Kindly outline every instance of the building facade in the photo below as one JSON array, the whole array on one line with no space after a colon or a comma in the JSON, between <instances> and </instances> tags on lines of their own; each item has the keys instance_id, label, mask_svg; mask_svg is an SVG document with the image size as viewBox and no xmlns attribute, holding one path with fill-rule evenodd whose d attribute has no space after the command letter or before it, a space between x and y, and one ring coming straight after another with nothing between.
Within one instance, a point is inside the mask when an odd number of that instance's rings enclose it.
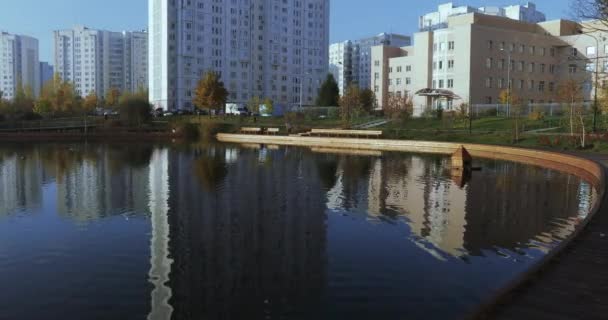
<instances>
[{"instance_id":1,"label":"building facade","mask_svg":"<svg viewBox=\"0 0 608 320\"><path fill-rule=\"evenodd\" d=\"M390 95L413 97L415 114L430 107L451 110L461 103L482 104L497 104L501 93L510 87L512 94L526 104L558 102L557 87L571 78L581 85L585 100L591 100L593 92L593 83L596 66L595 57L608 49L604 41L596 43L594 39L600 37L581 33L584 27L573 21L559 20L533 24L500 17L476 13L449 17L447 28L415 33L413 46L401 47L378 46L373 48L372 82L380 107L387 105ZM422 96L415 93L425 89L442 90L455 94L455 100L443 99L439 96ZM598 69L608 69L604 59L599 59Z\"/></svg>"},{"instance_id":2,"label":"building facade","mask_svg":"<svg viewBox=\"0 0 608 320\"><path fill-rule=\"evenodd\" d=\"M341 95L350 84L358 85L362 89L371 89L370 79L371 75L371 48L379 45L400 47L411 45L411 37L403 35L388 33L381 33L380 35L362 39L337 43L330 45L329 52L329 66L330 70L337 82L340 90Z\"/></svg>"},{"instance_id":3,"label":"building facade","mask_svg":"<svg viewBox=\"0 0 608 320\"><path fill-rule=\"evenodd\" d=\"M48 81L52 79L53 79L54 73L54 69L52 65L51 65L47 62L40 62L40 84L41 88Z\"/></svg>"},{"instance_id":4,"label":"building facade","mask_svg":"<svg viewBox=\"0 0 608 320\"><path fill-rule=\"evenodd\" d=\"M532 23L537 23L546 21L545 13L537 11L535 3L529 2L525 5L512 5L503 7L489 6L480 7L462 6L456 6L452 2L438 5L438 10L421 16L419 20L419 31L430 31L447 27L448 19L450 17L464 14L475 13L504 17L515 20Z\"/></svg>"},{"instance_id":5,"label":"building facade","mask_svg":"<svg viewBox=\"0 0 608 320\"><path fill-rule=\"evenodd\" d=\"M150 101L158 108L169 110L192 109L195 86L203 74L210 71L217 72L229 92L228 103L245 103L253 97L270 98L277 105L287 106L312 105L328 69L329 19L329 0L287 0L283 1L257 0L228 1L206 0L176 1L149 0L149 39Z\"/></svg>"},{"instance_id":6,"label":"building facade","mask_svg":"<svg viewBox=\"0 0 608 320\"><path fill-rule=\"evenodd\" d=\"M39 44L37 39L27 36L10 34L6 32L0 32L0 91L3 93L2 98L12 100L19 89L30 90L34 96L37 96L40 89L39 50Z\"/></svg>"},{"instance_id":7,"label":"building facade","mask_svg":"<svg viewBox=\"0 0 608 320\"><path fill-rule=\"evenodd\" d=\"M146 32L115 32L92 29L82 26L78 26L71 29L55 31L54 36L55 50L54 54L55 64L55 71L65 80L73 82L78 93L84 96L93 91L102 96L115 87L121 91L135 91L147 87L148 67L147 61L148 55L147 43L148 39Z\"/></svg>"}]
</instances>

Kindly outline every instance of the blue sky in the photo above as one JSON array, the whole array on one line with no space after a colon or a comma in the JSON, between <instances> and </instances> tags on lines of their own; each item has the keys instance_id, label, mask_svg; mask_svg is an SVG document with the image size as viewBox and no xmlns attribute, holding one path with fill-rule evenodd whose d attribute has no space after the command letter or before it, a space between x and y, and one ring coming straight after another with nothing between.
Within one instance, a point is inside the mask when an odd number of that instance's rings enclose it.
<instances>
[{"instance_id":1,"label":"blue sky","mask_svg":"<svg viewBox=\"0 0 608 320\"><path fill-rule=\"evenodd\" d=\"M98 28L118 31L144 29L147 25L147 0L0 0L0 29L12 33L31 35L40 40L41 60L52 60L52 30L67 28L77 24ZM438 4L448 2L450 0L331 0L331 42L374 35L383 32L391 32L410 34L416 31L418 16L434 10ZM537 7L546 13L549 19L571 16L569 8L570 0L536 0ZM491 5L503 5L526 2L518 0L452 0L457 5L469 4L474 6Z\"/></svg>"}]
</instances>

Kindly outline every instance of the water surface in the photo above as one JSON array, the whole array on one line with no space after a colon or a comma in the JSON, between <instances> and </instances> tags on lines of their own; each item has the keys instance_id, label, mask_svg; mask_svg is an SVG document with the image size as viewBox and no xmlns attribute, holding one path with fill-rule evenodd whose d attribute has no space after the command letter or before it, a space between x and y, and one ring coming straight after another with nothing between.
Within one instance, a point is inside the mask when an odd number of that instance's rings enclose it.
<instances>
[{"instance_id":1,"label":"water surface","mask_svg":"<svg viewBox=\"0 0 608 320\"><path fill-rule=\"evenodd\" d=\"M5 287L0 296L0 319L447 319L463 317L483 299L531 265L572 232L589 211L596 193L591 185L574 176L547 169L503 161L477 160L483 170L464 178L452 173L446 157L416 154L361 152L354 154L318 149L223 145L169 146L77 143L71 144L0 145L0 282Z\"/></svg>"}]
</instances>

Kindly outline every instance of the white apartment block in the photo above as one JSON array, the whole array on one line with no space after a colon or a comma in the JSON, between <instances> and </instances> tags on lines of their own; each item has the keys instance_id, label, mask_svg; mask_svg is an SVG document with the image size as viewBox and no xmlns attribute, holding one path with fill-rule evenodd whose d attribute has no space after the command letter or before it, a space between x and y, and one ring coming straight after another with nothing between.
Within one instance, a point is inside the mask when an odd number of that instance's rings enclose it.
<instances>
[{"instance_id":1,"label":"white apartment block","mask_svg":"<svg viewBox=\"0 0 608 320\"><path fill-rule=\"evenodd\" d=\"M514 5L502 7L490 6L479 7L463 6L456 6L450 2L438 6L438 11L426 14L420 17L419 26L419 31L430 31L447 27L448 18L457 15L472 13L478 13L509 18L515 20L532 23L544 22L546 19L545 14L536 10L536 4L529 2L525 5Z\"/></svg>"},{"instance_id":2,"label":"white apartment block","mask_svg":"<svg viewBox=\"0 0 608 320\"><path fill-rule=\"evenodd\" d=\"M411 37L403 35L388 33L382 33L376 36L357 40L351 40L330 45L329 52L329 69L338 83L341 95L350 84L358 85L361 89L371 89L370 79L371 75L371 48L379 45L400 47L411 45Z\"/></svg>"},{"instance_id":3,"label":"white apartment block","mask_svg":"<svg viewBox=\"0 0 608 320\"><path fill-rule=\"evenodd\" d=\"M149 39L150 101L158 108L172 110L193 108L194 89L203 74L211 70L219 74L229 93L228 102L233 103L245 103L253 97L270 98L275 104L288 107L313 104L320 86L328 71L329 17L329 0L149 0Z\"/></svg>"},{"instance_id":4,"label":"white apartment block","mask_svg":"<svg viewBox=\"0 0 608 320\"><path fill-rule=\"evenodd\" d=\"M147 88L148 76L148 50L147 45L148 37L146 32L115 32L91 29L83 26L78 26L71 29L54 31L55 51L55 71L65 80L73 82L78 93L83 96L93 91L99 96L104 96L111 88L116 88L122 91L136 91L141 88Z\"/></svg>"},{"instance_id":5,"label":"white apartment block","mask_svg":"<svg viewBox=\"0 0 608 320\"><path fill-rule=\"evenodd\" d=\"M405 47L376 46L372 50L372 82L380 109L387 104L390 95L412 96L416 110L441 107L445 110L453 110L459 103L486 104L499 104L499 94L510 87L513 93L527 103L548 103L557 101L557 88L564 80L573 79L583 87L585 101L593 98L595 71L600 70L598 81L603 85L608 85L607 79L602 75L604 70L608 71L608 40L597 34L579 34L589 28L572 21L558 20L535 24L477 13L448 17L447 27L430 31L419 32L414 35L414 45ZM458 98L453 101L436 96L432 97L415 94L424 89L438 89L455 94Z\"/></svg>"},{"instance_id":6,"label":"white apartment block","mask_svg":"<svg viewBox=\"0 0 608 320\"><path fill-rule=\"evenodd\" d=\"M34 38L26 36L10 34L5 32L0 32L0 90L3 94L3 98L9 100L13 99L19 88L25 89L31 89L33 94L37 96L40 89L39 52L39 47L38 40Z\"/></svg>"}]
</instances>

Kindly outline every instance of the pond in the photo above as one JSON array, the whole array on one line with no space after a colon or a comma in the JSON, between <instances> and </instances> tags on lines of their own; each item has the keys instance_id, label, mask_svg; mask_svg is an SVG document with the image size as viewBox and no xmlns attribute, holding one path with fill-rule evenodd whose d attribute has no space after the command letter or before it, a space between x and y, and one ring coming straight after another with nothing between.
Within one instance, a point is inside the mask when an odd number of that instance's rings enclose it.
<instances>
[{"instance_id":1,"label":"pond","mask_svg":"<svg viewBox=\"0 0 608 320\"><path fill-rule=\"evenodd\" d=\"M487 297L521 273L566 238L589 213L597 194L592 185L570 174L512 162L476 159L475 164L483 169L463 178L451 173L447 156L248 145L207 144L195 145L98 144L88 143L5 144L0 145L0 282L5 287L0 294L0 319L442 319L463 318Z\"/></svg>"}]
</instances>

